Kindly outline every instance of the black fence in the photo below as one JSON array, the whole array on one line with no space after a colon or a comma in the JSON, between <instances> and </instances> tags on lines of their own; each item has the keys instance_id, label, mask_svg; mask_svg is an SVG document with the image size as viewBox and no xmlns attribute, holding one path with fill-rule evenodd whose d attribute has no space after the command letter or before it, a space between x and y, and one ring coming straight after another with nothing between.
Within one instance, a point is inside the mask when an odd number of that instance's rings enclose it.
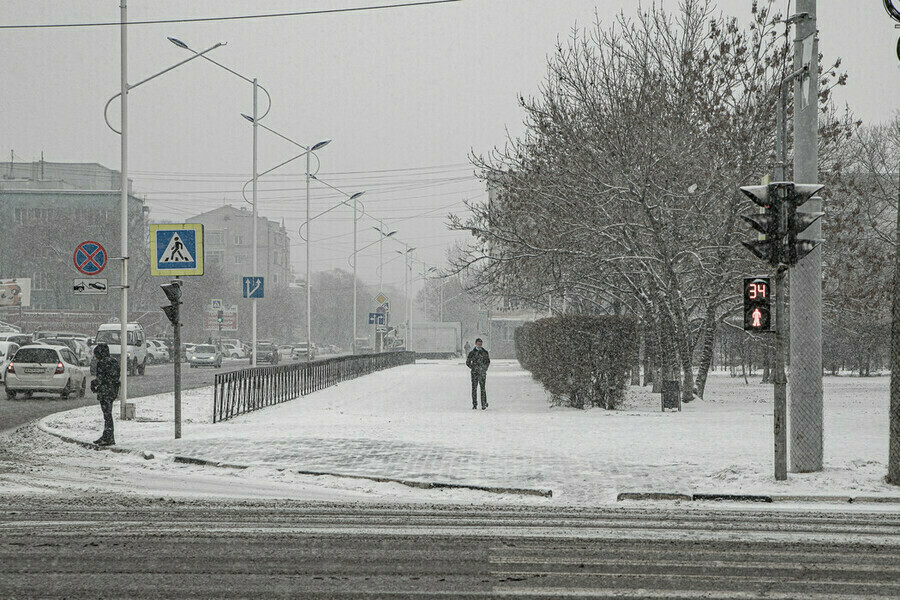
<instances>
[{"instance_id":1,"label":"black fence","mask_svg":"<svg viewBox=\"0 0 900 600\"><path fill-rule=\"evenodd\" d=\"M416 356L414 352L391 352L379 354L344 356L307 362L293 363L279 366L255 367L216 374L214 388L213 422L220 422L233 417L309 394L340 382L381 370L415 362Z\"/></svg>"}]
</instances>

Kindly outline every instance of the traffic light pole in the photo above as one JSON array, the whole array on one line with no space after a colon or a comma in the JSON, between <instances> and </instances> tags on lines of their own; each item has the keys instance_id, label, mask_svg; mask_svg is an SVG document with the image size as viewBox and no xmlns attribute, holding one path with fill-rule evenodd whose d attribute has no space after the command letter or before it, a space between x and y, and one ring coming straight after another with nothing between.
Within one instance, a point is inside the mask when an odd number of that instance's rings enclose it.
<instances>
[{"instance_id":1,"label":"traffic light pole","mask_svg":"<svg viewBox=\"0 0 900 600\"><path fill-rule=\"evenodd\" d=\"M175 439L181 439L181 426L182 422L181 407L181 347L180 302L176 306L175 312L174 335L174 401Z\"/></svg>"},{"instance_id":2,"label":"traffic light pole","mask_svg":"<svg viewBox=\"0 0 900 600\"><path fill-rule=\"evenodd\" d=\"M774 464L775 480L780 481L787 480L787 385L784 360L786 335L785 326L785 274L788 268L782 261L775 267L775 348L773 426L774 440ZM776 157L775 178L779 181L786 180L786 117L787 91L795 76L793 74L782 82L779 91L776 115ZM779 239L783 240L785 233L785 219L781 218L779 224ZM779 214L784 214L784 204L778 210Z\"/></svg>"}]
</instances>

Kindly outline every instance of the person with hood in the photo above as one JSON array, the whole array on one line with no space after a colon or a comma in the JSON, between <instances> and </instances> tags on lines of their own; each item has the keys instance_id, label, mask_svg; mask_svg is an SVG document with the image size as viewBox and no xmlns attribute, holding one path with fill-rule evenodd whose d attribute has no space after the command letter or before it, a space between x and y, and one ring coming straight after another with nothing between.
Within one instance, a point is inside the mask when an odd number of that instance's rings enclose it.
<instances>
[{"instance_id":1,"label":"person with hood","mask_svg":"<svg viewBox=\"0 0 900 600\"><path fill-rule=\"evenodd\" d=\"M477 410L477 391L480 384L481 390L481 407L484 411L488 406L485 387L486 381L486 373L490 364L490 359L488 351L482 347L482 340L478 337L475 341L475 347L468 353L466 364L471 369L472 395L472 408Z\"/></svg>"},{"instance_id":2,"label":"person with hood","mask_svg":"<svg viewBox=\"0 0 900 600\"><path fill-rule=\"evenodd\" d=\"M120 369L118 360L110 356L109 346L103 342L95 346L94 355L97 360L95 379L91 381L90 387L92 392L96 393L104 418L104 429L101 437L93 443L102 446L115 445L113 416L112 415L112 405L118 394Z\"/></svg>"}]
</instances>

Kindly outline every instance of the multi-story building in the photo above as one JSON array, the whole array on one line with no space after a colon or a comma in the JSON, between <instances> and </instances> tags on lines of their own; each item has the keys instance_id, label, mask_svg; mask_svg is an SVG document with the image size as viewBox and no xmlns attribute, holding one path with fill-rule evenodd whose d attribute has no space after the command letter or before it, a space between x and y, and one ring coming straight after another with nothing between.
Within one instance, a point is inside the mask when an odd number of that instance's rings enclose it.
<instances>
[{"instance_id":1,"label":"multi-story building","mask_svg":"<svg viewBox=\"0 0 900 600\"><path fill-rule=\"evenodd\" d=\"M206 265L220 265L228 278L239 282L241 277L252 275L253 239L253 222L252 211L243 207L239 209L227 204L213 210L186 219L186 223L201 223L204 227L204 256ZM290 257L290 239L283 225L257 215L258 257L258 274L265 278L266 287L286 287L293 279Z\"/></svg>"},{"instance_id":2,"label":"multi-story building","mask_svg":"<svg viewBox=\"0 0 900 600\"><path fill-rule=\"evenodd\" d=\"M29 163L0 161L0 278L31 278L31 304L23 309L33 313L57 311L57 319L65 319L79 313L93 313L101 321L115 315L121 297L113 289L106 295L81 296L73 294L73 279L85 276L76 270L73 258L77 245L89 240L102 244L111 258L120 256L120 173L95 163L55 163L37 161ZM149 211L142 200L129 193L129 284L136 292L149 280L149 251L147 241L147 218ZM103 271L95 276L107 278L110 286L120 284L121 270L119 261L108 260ZM137 309L141 303L139 294L132 296L131 305ZM19 319L29 319L20 312Z\"/></svg>"}]
</instances>

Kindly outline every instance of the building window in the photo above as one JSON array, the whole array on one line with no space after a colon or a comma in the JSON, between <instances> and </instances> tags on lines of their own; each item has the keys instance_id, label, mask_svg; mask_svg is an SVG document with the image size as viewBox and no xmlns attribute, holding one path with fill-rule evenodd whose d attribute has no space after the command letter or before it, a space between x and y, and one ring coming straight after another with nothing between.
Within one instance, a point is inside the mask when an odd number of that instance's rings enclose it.
<instances>
[{"instance_id":1,"label":"building window","mask_svg":"<svg viewBox=\"0 0 900 600\"><path fill-rule=\"evenodd\" d=\"M225 255L224 251L220 251L206 250L205 255L206 260L211 264L222 264L224 261Z\"/></svg>"},{"instance_id":2,"label":"building window","mask_svg":"<svg viewBox=\"0 0 900 600\"><path fill-rule=\"evenodd\" d=\"M24 209L20 208L15 208L15 217L16 223L20 225L25 224L26 220L25 216Z\"/></svg>"},{"instance_id":3,"label":"building window","mask_svg":"<svg viewBox=\"0 0 900 600\"><path fill-rule=\"evenodd\" d=\"M242 235L234 235L233 240L234 245L239 246L245 245L244 244Z\"/></svg>"},{"instance_id":4,"label":"building window","mask_svg":"<svg viewBox=\"0 0 900 600\"><path fill-rule=\"evenodd\" d=\"M234 257L234 264L245 264L249 261L247 255L241 254L235 254Z\"/></svg>"},{"instance_id":5,"label":"building window","mask_svg":"<svg viewBox=\"0 0 900 600\"><path fill-rule=\"evenodd\" d=\"M275 265L281 265L281 254L278 252L274 252L273 255L273 261Z\"/></svg>"},{"instance_id":6,"label":"building window","mask_svg":"<svg viewBox=\"0 0 900 600\"><path fill-rule=\"evenodd\" d=\"M204 236L206 244L211 247L221 247L225 245L224 241L224 232L222 231L209 230L204 232Z\"/></svg>"},{"instance_id":7,"label":"building window","mask_svg":"<svg viewBox=\"0 0 900 600\"><path fill-rule=\"evenodd\" d=\"M279 277L277 272L273 273L273 282L274 284L278 284L279 282Z\"/></svg>"}]
</instances>

